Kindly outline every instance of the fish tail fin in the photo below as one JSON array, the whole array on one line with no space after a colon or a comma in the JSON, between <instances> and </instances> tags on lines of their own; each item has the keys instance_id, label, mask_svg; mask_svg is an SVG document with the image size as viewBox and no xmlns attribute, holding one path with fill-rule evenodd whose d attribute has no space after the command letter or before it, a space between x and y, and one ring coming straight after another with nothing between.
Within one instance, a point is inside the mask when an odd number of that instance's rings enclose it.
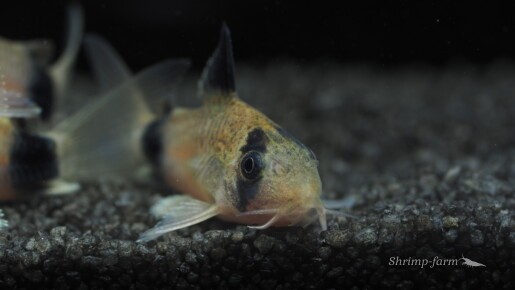
<instances>
[{"instance_id":1,"label":"fish tail fin","mask_svg":"<svg viewBox=\"0 0 515 290\"><path fill-rule=\"evenodd\" d=\"M129 79L132 74L130 70L113 48L103 37L95 34L87 34L84 40L84 45L91 64L91 68L96 79L100 86L100 93L105 92ZM158 116L163 115L171 111L173 100L171 96L174 94L176 86L183 80L183 76L190 67L191 63L188 59L178 59L171 61L163 71L163 76L156 77L155 81L149 78L146 81L145 87L154 87L163 86L163 78L167 78L165 88L170 91L166 95L160 94L152 94L146 93L141 95L150 111Z\"/></svg>"},{"instance_id":2,"label":"fish tail fin","mask_svg":"<svg viewBox=\"0 0 515 290\"><path fill-rule=\"evenodd\" d=\"M67 23L66 42L63 53L61 55L50 68L50 74L54 82L55 91L58 96L62 96L65 92L69 83L70 71L74 64L79 51L83 33L84 22L83 11L78 1L71 1L68 8L67 17ZM61 101L61 98L57 99Z\"/></svg>"},{"instance_id":3,"label":"fish tail fin","mask_svg":"<svg viewBox=\"0 0 515 290\"><path fill-rule=\"evenodd\" d=\"M177 61L171 60L147 68L136 76L127 78L131 73L125 70L125 66L119 57L109 57L110 54L116 56L116 52L103 40L98 38L89 42L88 49L91 58L104 57L104 61L92 61L93 70L101 76L107 76L111 79L119 79L121 84L110 90L71 117L58 124L50 134L54 137L57 143L61 176L68 178L74 178L78 177L87 178L97 177L103 174L109 174L117 176L130 174L143 163L144 158L141 139L146 127L154 118L142 95L163 96L169 95L170 85L177 76Z\"/></svg>"},{"instance_id":4,"label":"fish tail fin","mask_svg":"<svg viewBox=\"0 0 515 290\"><path fill-rule=\"evenodd\" d=\"M88 34L84 38L84 47L90 63L90 67L97 83L99 84L100 89L100 93L103 93L127 80L132 76L131 70L130 70L110 43L101 36L94 34Z\"/></svg>"}]
</instances>

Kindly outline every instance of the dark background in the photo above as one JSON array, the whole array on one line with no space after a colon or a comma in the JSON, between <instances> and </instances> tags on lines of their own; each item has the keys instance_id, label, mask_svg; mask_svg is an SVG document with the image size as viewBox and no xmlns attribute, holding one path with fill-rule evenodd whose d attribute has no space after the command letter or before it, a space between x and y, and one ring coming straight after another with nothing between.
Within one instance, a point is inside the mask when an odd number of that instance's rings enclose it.
<instances>
[{"instance_id":1,"label":"dark background","mask_svg":"<svg viewBox=\"0 0 515 290\"><path fill-rule=\"evenodd\" d=\"M364 1L232 1L174 1L164 0L130 1L111 1L90 0L81 2L85 9L86 31L99 33L109 39L133 68L139 68L169 57L191 57L197 68L203 65L216 43L219 27L222 21L227 21L233 33L236 58L240 61L273 61L286 58L301 62L323 59L335 60L343 62L363 62L386 66L418 62L434 65L443 65L456 60L482 64L501 59L513 60L515 56L515 27L511 19L513 10L496 3L472 4L468 2L460 5L441 1L418 3L404 1L396 4ZM49 37L61 42L62 38L66 1L8 1L2 4L2 16L0 20L0 36L16 39L29 39L39 37Z\"/></svg>"}]
</instances>

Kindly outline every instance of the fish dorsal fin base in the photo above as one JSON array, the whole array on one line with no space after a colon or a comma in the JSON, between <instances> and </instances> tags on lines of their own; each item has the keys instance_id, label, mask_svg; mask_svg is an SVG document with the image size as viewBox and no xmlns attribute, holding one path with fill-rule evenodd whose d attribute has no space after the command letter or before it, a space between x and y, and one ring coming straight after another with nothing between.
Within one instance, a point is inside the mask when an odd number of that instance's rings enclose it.
<instances>
[{"instance_id":1,"label":"fish dorsal fin base","mask_svg":"<svg viewBox=\"0 0 515 290\"><path fill-rule=\"evenodd\" d=\"M205 66L201 79L199 82L199 96L205 103L218 102L236 97L235 78L234 59L232 47L232 42L229 29L224 22L221 29L219 41L217 47Z\"/></svg>"}]
</instances>

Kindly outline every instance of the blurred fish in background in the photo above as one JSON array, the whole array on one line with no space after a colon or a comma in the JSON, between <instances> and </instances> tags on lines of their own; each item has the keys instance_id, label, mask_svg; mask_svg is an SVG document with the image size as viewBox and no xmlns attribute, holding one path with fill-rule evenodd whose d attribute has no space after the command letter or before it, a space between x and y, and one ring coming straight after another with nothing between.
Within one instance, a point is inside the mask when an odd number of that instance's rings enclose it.
<instances>
[{"instance_id":1,"label":"blurred fish in background","mask_svg":"<svg viewBox=\"0 0 515 290\"><path fill-rule=\"evenodd\" d=\"M50 63L54 52L54 46L51 40L42 39L26 41L15 41L0 37L0 201L16 199L23 193L40 191L44 188L53 188L49 192L55 193L63 192L63 183L55 183L49 186L49 181L53 179L58 175L58 171L55 150L55 143L50 139L31 132L28 125L29 120L39 118L45 121L49 120L57 103L62 102L65 97L76 58L82 41L83 25L83 10L77 2L71 2L68 7L66 28L66 44L63 51L56 61ZM2 219L0 223L0 227L7 227L7 222ZM0 211L0 220L4 213Z\"/></svg>"},{"instance_id":2,"label":"blurred fish in background","mask_svg":"<svg viewBox=\"0 0 515 290\"><path fill-rule=\"evenodd\" d=\"M83 14L82 9L77 2L73 2L69 5L67 18L66 45L58 59L50 63L54 53L54 46L52 41L47 39L24 41L16 41L0 38L0 117L28 118L39 116L44 120L48 120L51 116L56 103L61 102L65 95L72 73L72 69L79 51L83 30Z\"/></svg>"}]
</instances>

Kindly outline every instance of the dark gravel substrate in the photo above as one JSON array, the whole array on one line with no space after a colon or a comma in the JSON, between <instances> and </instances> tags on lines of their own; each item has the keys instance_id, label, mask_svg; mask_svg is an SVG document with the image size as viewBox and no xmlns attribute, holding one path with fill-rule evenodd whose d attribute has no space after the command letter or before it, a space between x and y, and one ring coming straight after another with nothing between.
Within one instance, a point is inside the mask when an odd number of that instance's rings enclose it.
<instances>
[{"instance_id":1,"label":"dark gravel substrate","mask_svg":"<svg viewBox=\"0 0 515 290\"><path fill-rule=\"evenodd\" d=\"M341 67L321 64L304 67L284 63L257 68L239 66L238 82L241 96L311 146L318 156L325 197L330 198L351 197L355 199L354 207L347 211L358 218L330 217L328 231L317 234L317 227L273 229L261 231L222 222L215 219L168 235L148 244L134 243L138 235L156 222L147 214L151 204L166 192L162 188L139 181L96 181L87 183L81 192L73 196L41 197L19 203L2 205L10 224L9 230L0 233L0 288L130 288L248 288L252 289L329 288L345 289L372 288L416 289L421 288L458 288L515 289L515 275L515 65L499 63L480 68L464 65L449 65L441 70L415 66L385 70L364 66ZM390 257L410 258L459 258L463 256L487 266L474 268L462 266L389 266Z\"/></svg>"}]
</instances>

